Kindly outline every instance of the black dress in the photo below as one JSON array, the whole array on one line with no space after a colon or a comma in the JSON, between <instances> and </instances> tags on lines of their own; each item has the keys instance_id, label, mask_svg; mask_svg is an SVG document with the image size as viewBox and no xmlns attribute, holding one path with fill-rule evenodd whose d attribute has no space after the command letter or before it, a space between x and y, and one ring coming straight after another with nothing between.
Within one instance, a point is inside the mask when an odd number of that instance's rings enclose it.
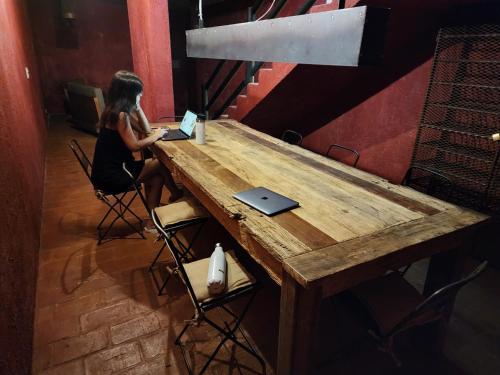
<instances>
[{"instance_id":1,"label":"black dress","mask_svg":"<svg viewBox=\"0 0 500 375\"><path fill-rule=\"evenodd\" d=\"M134 160L132 153L124 143L118 131L103 127L101 130L96 143L92 168L91 178L95 188L102 190L108 193L117 193L125 191L131 186L130 178L123 169L122 164L125 162L128 169L136 180L145 164L143 160L138 161Z\"/></svg>"}]
</instances>

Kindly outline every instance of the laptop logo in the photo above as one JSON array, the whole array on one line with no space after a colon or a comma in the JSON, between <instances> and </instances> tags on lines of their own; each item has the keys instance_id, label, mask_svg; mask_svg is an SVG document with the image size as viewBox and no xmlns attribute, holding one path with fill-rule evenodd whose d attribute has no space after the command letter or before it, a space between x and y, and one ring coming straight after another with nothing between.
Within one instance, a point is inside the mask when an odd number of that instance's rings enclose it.
<instances>
[{"instance_id":1,"label":"laptop logo","mask_svg":"<svg viewBox=\"0 0 500 375\"><path fill-rule=\"evenodd\" d=\"M261 199L266 200L269 198L265 196L264 196L262 197L261 198Z\"/></svg>"}]
</instances>

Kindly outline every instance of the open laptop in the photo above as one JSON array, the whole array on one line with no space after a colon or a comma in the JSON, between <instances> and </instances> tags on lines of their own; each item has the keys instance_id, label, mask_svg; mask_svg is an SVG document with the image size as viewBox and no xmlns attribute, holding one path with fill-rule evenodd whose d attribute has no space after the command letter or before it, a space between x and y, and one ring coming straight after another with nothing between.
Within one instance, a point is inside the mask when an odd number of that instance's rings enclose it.
<instances>
[{"instance_id":1,"label":"open laptop","mask_svg":"<svg viewBox=\"0 0 500 375\"><path fill-rule=\"evenodd\" d=\"M244 203L269 216L275 215L299 206L298 202L263 187L255 188L237 193L232 197Z\"/></svg>"},{"instance_id":2,"label":"open laptop","mask_svg":"<svg viewBox=\"0 0 500 375\"><path fill-rule=\"evenodd\" d=\"M188 110L185 114L182 121L179 129L170 129L167 134L162 137L162 141L183 140L191 138L192 133L194 128L196 124L197 116L196 114Z\"/></svg>"}]
</instances>

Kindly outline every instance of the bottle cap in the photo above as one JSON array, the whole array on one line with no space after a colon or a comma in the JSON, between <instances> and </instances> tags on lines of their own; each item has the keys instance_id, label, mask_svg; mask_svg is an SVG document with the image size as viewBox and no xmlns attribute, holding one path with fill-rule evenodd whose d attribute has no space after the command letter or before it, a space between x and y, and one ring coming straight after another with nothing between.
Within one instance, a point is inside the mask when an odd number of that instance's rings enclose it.
<instances>
[{"instance_id":1,"label":"bottle cap","mask_svg":"<svg viewBox=\"0 0 500 375\"><path fill-rule=\"evenodd\" d=\"M500 141L500 133L495 133L497 134L493 134L492 137L493 141Z\"/></svg>"}]
</instances>

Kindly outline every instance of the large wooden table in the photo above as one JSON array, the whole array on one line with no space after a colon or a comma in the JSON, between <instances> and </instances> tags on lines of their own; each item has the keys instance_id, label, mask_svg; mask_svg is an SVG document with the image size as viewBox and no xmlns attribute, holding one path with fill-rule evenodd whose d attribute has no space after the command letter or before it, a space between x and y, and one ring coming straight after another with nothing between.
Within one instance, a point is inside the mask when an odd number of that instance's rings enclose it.
<instances>
[{"instance_id":1,"label":"large wooden table","mask_svg":"<svg viewBox=\"0 0 500 375\"><path fill-rule=\"evenodd\" d=\"M194 140L157 142L153 149L160 160L170 168L181 181L281 287L281 306L277 374L308 374L312 367L312 350L321 299L348 289L359 283L420 259L432 256L425 287L426 295L454 279L460 274L461 255L467 250L477 225L487 220L487 216L430 197L405 187L392 184L381 178L348 166L254 130L233 120L219 120L206 123L206 144L198 145ZM259 186L266 187L300 202L300 208L272 217L265 216L231 197L237 192Z\"/></svg>"}]
</instances>

